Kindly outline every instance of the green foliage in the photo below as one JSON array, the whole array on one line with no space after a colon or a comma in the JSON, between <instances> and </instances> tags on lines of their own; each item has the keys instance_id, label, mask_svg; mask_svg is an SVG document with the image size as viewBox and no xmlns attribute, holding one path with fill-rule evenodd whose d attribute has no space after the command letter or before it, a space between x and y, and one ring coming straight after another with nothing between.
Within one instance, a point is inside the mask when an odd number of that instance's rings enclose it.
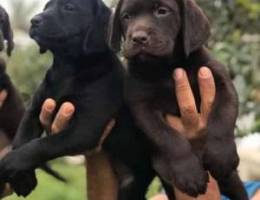
<instances>
[{"instance_id":1,"label":"green foliage","mask_svg":"<svg viewBox=\"0 0 260 200\"><path fill-rule=\"evenodd\" d=\"M26 198L28 200L81 200L85 199L86 195L85 182L85 171L84 166L74 166L66 164L62 162L59 162L54 165L54 168L67 178L69 182L66 184L58 181L47 175L43 172L39 170L37 173L38 181L38 186L35 191ZM15 194L5 199L8 200L20 200L25 198L18 198Z\"/></svg>"},{"instance_id":2,"label":"green foliage","mask_svg":"<svg viewBox=\"0 0 260 200\"><path fill-rule=\"evenodd\" d=\"M260 16L260 2L256 0L197 0L209 17L212 27L212 36L209 45L217 59L221 60L228 68L234 78L234 82L239 94L240 102L240 116L243 117L246 115L254 113L256 122L260 120L260 55L260 22L259 24ZM260 131L260 125L254 125L250 128L245 130L238 129L238 133L241 135L247 134L253 131Z\"/></svg>"},{"instance_id":3,"label":"green foliage","mask_svg":"<svg viewBox=\"0 0 260 200\"><path fill-rule=\"evenodd\" d=\"M40 55L39 52L38 48L34 45L30 45L24 48L17 48L13 53L13 54L8 63L8 72L10 75L14 83L23 95L26 101L31 96L41 82L46 71L50 65L51 58L50 54L48 54Z\"/></svg>"}]
</instances>

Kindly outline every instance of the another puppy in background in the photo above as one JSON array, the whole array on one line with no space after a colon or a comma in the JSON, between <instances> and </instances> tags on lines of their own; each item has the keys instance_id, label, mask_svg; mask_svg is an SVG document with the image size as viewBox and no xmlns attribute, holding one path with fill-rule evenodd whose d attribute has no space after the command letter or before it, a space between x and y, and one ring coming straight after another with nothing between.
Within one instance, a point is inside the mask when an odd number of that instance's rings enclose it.
<instances>
[{"instance_id":1,"label":"another puppy in background","mask_svg":"<svg viewBox=\"0 0 260 200\"><path fill-rule=\"evenodd\" d=\"M1 107L0 112L0 134L4 134L3 135L2 139L7 139L7 141L3 143L3 146L8 145L12 143L15 137L16 133L25 111L24 103L20 94L13 84L9 76L6 72L6 64L4 59L0 58L0 91L5 91L7 94L7 96L4 103ZM0 6L0 50L5 49L5 41L7 41L7 46L6 51L9 56L11 56L12 51L14 47L13 37L13 33L7 12ZM46 165L41 168L42 169L59 180L64 181L66 180ZM3 183L0 187L0 193L3 189Z\"/></svg>"},{"instance_id":2,"label":"another puppy in background","mask_svg":"<svg viewBox=\"0 0 260 200\"><path fill-rule=\"evenodd\" d=\"M9 145L10 145L13 140L24 112L24 107L22 99L19 93L14 86L10 79L10 78L6 72L6 64L4 59L0 57L0 91L6 91L7 95L5 102L1 107L0 112L0 131L1 137L0 148L0 152ZM7 46L6 51L9 57L10 56L14 47L13 36L13 31L12 31L8 15L4 8L0 6L0 51L5 50L5 41L7 41ZM4 190L5 184L0 184L0 192Z\"/></svg>"},{"instance_id":3,"label":"another puppy in background","mask_svg":"<svg viewBox=\"0 0 260 200\"><path fill-rule=\"evenodd\" d=\"M8 94L6 102L3 106L0 111L0 130L6 135L10 142L13 140L20 121L23 115L24 111L23 101L18 92L12 83L9 77L6 72L6 64L4 59L0 58L0 91L5 90ZM5 41L7 41L7 46L6 53L10 56L14 47L13 36L13 32L10 24L9 17L6 11L0 5L0 52L5 48Z\"/></svg>"},{"instance_id":4,"label":"another puppy in background","mask_svg":"<svg viewBox=\"0 0 260 200\"><path fill-rule=\"evenodd\" d=\"M137 123L153 144L153 165L161 177L169 184L173 184L185 193L195 197L205 192L208 179L207 170L216 178L222 193L233 200L247 200L248 198L236 170L239 160L234 139L234 130L238 112L238 98L231 80L223 65L211 57L204 46L209 38L210 30L208 20L196 3L192 0L121 0L116 10L110 41L111 45L116 51L120 50L121 42L123 37L123 52L128 61L127 70L128 75L126 83L126 98ZM176 116L181 116L177 103L176 95L171 94L175 87L171 78L174 68L182 67L187 71L198 109L200 104L200 92L198 87L197 74L200 66L208 66L213 73L216 83L216 98L205 131L205 137L199 140L189 141L176 131L167 125L164 118L167 113ZM187 109L188 113L190 108L188 104Z\"/></svg>"},{"instance_id":5,"label":"another puppy in background","mask_svg":"<svg viewBox=\"0 0 260 200\"><path fill-rule=\"evenodd\" d=\"M13 141L20 122L22 118L23 114L25 110L23 103L23 101L19 93L14 86L5 70L6 68L4 60L0 58L0 91L5 90L6 90L7 94L7 98L4 103L0 110L0 131L6 135L10 142Z\"/></svg>"},{"instance_id":6,"label":"another puppy in background","mask_svg":"<svg viewBox=\"0 0 260 200\"><path fill-rule=\"evenodd\" d=\"M20 122L23 116L23 114L25 110L24 106L23 101L19 93L14 86L5 70L6 68L5 62L1 57L0 60L0 91L6 90L7 96L5 100L5 103L1 106L0 111L0 132L1 136L0 138L4 140L5 141L1 141L1 146L0 151L4 150L9 145L10 145L14 138ZM4 188L5 183L1 183L3 184L0 184L0 195Z\"/></svg>"},{"instance_id":7,"label":"another puppy in background","mask_svg":"<svg viewBox=\"0 0 260 200\"><path fill-rule=\"evenodd\" d=\"M14 47L13 36L13 31L12 31L10 23L8 14L7 13L4 8L0 6L0 51L2 51L5 47L4 42L7 41L7 53L10 57L12 51Z\"/></svg>"}]
</instances>

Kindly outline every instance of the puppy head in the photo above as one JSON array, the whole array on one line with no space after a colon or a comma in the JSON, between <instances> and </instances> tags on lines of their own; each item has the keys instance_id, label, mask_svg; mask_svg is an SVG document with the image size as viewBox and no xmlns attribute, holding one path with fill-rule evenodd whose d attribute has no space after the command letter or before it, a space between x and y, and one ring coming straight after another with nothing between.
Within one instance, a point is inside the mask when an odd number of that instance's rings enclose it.
<instances>
[{"instance_id":1,"label":"puppy head","mask_svg":"<svg viewBox=\"0 0 260 200\"><path fill-rule=\"evenodd\" d=\"M6 11L0 6L0 50L1 52L4 48L4 40L8 41L7 42L7 53L10 57L12 51L14 47L13 37L13 33L10 24L9 17Z\"/></svg>"},{"instance_id":2,"label":"puppy head","mask_svg":"<svg viewBox=\"0 0 260 200\"><path fill-rule=\"evenodd\" d=\"M30 36L39 44L42 53L48 50L55 52L63 52L70 51L76 53L84 52L88 54L89 53L102 51L106 48L105 41L105 31L106 23L109 19L110 14L110 10L103 4L101 0L51 0L46 5L43 12L35 16L31 21Z\"/></svg>"},{"instance_id":3,"label":"puppy head","mask_svg":"<svg viewBox=\"0 0 260 200\"><path fill-rule=\"evenodd\" d=\"M189 56L193 52L200 48L207 40L210 34L209 24L207 18L193 0L121 0L119 3L114 16L110 36L110 46L117 51L120 49L122 37L124 41L123 46L123 52L128 59L136 58L137 57L143 59L167 57L171 57L177 47L181 47L185 56Z\"/></svg>"}]
</instances>

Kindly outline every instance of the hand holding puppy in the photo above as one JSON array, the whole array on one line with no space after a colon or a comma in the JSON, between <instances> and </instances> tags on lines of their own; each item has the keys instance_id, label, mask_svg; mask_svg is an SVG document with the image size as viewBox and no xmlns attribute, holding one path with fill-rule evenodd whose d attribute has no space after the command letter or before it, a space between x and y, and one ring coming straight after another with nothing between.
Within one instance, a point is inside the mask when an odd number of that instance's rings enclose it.
<instances>
[{"instance_id":1,"label":"hand holding puppy","mask_svg":"<svg viewBox=\"0 0 260 200\"><path fill-rule=\"evenodd\" d=\"M181 115L181 118L174 116L168 115L167 118L168 123L172 127L176 129L181 133L185 135L186 138L191 139L195 139L201 136L200 131L207 127L207 123L208 117L211 111L211 108L213 104L216 92L215 84L214 79L210 70L206 67L203 67L199 70L198 77L200 91L201 101L200 109L197 108L195 100L187 75L183 69L176 69L174 74L174 78L176 86L175 90Z\"/></svg>"},{"instance_id":2,"label":"hand holding puppy","mask_svg":"<svg viewBox=\"0 0 260 200\"><path fill-rule=\"evenodd\" d=\"M74 106L70 103L64 103L61 107L53 122L52 123L52 118L54 110L56 105L54 101L50 99L47 99L43 104L40 116L40 120L42 124L46 129L47 130L54 134L56 134L66 128L67 125L69 121L72 117L74 112ZM6 187L3 194L2 193L1 198L11 195L13 191L12 190L9 184L6 184ZM0 110L7 97L7 93L5 90L0 92ZM7 148L1 152L1 157L7 154L8 152L11 148Z\"/></svg>"},{"instance_id":3,"label":"hand holding puppy","mask_svg":"<svg viewBox=\"0 0 260 200\"><path fill-rule=\"evenodd\" d=\"M170 126L176 129L187 138L190 140L196 139L204 136L202 130L206 128L207 124L208 117L211 111L214 100L216 94L216 90L213 76L210 70L206 67L203 67L199 70L198 77L200 91L201 103L199 112L195 102L194 96L190 86L189 81L187 75L183 69L177 69L174 74L174 78L176 86L176 93L181 114L181 118L174 116L168 115L166 119ZM216 181L211 177L206 194L195 199L200 200L216 200L220 199L220 193ZM193 198L181 193L181 192L176 190L177 199L184 200L191 200L195 198Z\"/></svg>"}]
</instances>

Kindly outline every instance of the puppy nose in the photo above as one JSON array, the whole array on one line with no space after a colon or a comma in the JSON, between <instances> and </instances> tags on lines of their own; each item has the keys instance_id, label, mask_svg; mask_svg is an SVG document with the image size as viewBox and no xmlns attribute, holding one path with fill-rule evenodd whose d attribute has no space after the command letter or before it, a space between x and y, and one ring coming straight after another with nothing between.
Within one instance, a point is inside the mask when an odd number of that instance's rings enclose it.
<instances>
[{"instance_id":1,"label":"puppy nose","mask_svg":"<svg viewBox=\"0 0 260 200\"><path fill-rule=\"evenodd\" d=\"M132 36L132 39L134 43L141 44L147 44L148 42L148 34L144 31L136 31L138 32L134 32Z\"/></svg>"},{"instance_id":2,"label":"puppy nose","mask_svg":"<svg viewBox=\"0 0 260 200\"><path fill-rule=\"evenodd\" d=\"M32 18L31 23L33 26L37 26L41 24L42 20L42 17L38 16L34 16L36 17Z\"/></svg>"}]
</instances>

